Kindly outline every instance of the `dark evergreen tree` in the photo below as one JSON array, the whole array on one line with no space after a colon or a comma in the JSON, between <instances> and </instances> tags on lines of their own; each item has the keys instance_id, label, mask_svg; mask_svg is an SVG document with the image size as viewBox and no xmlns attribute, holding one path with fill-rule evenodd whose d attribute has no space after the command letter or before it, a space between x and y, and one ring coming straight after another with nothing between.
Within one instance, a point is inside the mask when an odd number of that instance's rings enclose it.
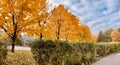
<instances>
[{"instance_id":1,"label":"dark evergreen tree","mask_svg":"<svg viewBox=\"0 0 120 65\"><path fill-rule=\"evenodd\" d=\"M102 31L100 31L98 35L97 42L102 42L103 40L103 36L104 36Z\"/></svg>"}]
</instances>

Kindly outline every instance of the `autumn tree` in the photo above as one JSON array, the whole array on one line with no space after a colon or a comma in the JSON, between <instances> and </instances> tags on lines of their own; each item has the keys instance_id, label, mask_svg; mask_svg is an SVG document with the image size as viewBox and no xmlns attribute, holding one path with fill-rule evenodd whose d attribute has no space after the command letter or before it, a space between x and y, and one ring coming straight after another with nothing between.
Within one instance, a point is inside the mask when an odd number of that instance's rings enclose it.
<instances>
[{"instance_id":1,"label":"autumn tree","mask_svg":"<svg viewBox=\"0 0 120 65\"><path fill-rule=\"evenodd\" d=\"M55 35L57 40L58 39L59 40L60 39L61 29L63 21L63 19L62 19L64 15L65 12L66 14L67 10L68 9L64 9L63 5L59 5L58 7L54 9L53 14L54 15L50 18L49 23L50 21L50 27L54 29Z\"/></svg>"},{"instance_id":2,"label":"autumn tree","mask_svg":"<svg viewBox=\"0 0 120 65\"><path fill-rule=\"evenodd\" d=\"M120 42L120 32L118 30L114 30L111 34L112 40L114 42Z\"/></svg>"},{"instance_id":3,"label":"autumn tree","mask_svg":"<svg viewBox=\"0 0 120 65\"><path fill-rule=\"evenodd\" d=\"M74 39L76 35L75 36L76 32L75 29L77 26L79 22L79 19L68 11L63 5L60 5L53 10L53 14L52 15L48 21L50 22L47 24L49 28L50 29L53 31L50 31L55 33L53 34L56 38L58 40L62 39L63 40L73 40Z\"/></svg>"},{"instance_id":4,"label":"autumn tree","mask_svg":"<svg viewBox=\"0 0 120 65\"><path fill-rule=\"evenodd\" d=\"M43 10L45 6L43 5L47 3L45 1L47 0L0 0L0 29L4 30L5 36L6 34L11 38L12 42L12 47L11 51L14 52L15 41L19 35L21 35L22 32L25 32L30 33L28 30L30 26L28 25L36 23L34 19L35 19L37 18L40 13L41 15L41 10Z\"/></svg>"},{"instance_id":5,"label":"autumn tree","mask_svg":"<svg viewBox=\"0 0 120 65\"><path fill-rule=\"evenodd\" d=\"M41 14L36 15L36 18L34 18L34 20L32 21L37 22L29 26L28 30L27 31L28 33L26 34L31 37L39 38L39 40L42 40L44 36L45 37L46 24L48 19L51 17L51 14L47 12L47 10L43 10ZM32 30L33 32L31 32ZM29 30L29 31L28 30Z\"/></svg>"},{"instance_id":6,"label":"autumn tree","mask_svg":"<svg viewBox=\"0 0 120 65\"><path fill-rule=\"evenodd\" d=\"M46 0L43 0L45 1L41 4L44 5L42 10L35 15L34 22L37 22L34 24L30 25L28 29L31 30L26 32L30 32L26 34L29 36L34 37L40 40L43 40L44 38L53 38L51 36L53 35L49 35L49 37L48 35L50 32L49 33L50 29L48 31L48 26L47 25L48 21L51 17L52 15L53 17L53 11L50 11L48 10L50 6L49 7L47 3L50 1L47 2ZM48 13L48 11L49 11L49 12ZM32 31L34 32L31 32ZM46 37L46 36L47 36L47 37Z\"/></svg>"}]
</instances>

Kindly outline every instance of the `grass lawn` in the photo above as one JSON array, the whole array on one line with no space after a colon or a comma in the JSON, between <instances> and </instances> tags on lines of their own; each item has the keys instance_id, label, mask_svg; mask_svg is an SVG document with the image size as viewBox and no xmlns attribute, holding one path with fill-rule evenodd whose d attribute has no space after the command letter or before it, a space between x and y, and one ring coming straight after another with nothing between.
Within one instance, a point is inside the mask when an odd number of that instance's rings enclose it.
<instances>
[{"instance_id":1,"label":"grass lawn","mask_svg":"<svg viewBox=\"0 0 120 65\"><path fill-rule=\"evenodd\" d=\"M31 51L17 51L19 50L15 51L15 53L11 53L9 50L7 58L5 61L5 65L36 65L36 63L32 56L32 55Z\"/></svg>"}]
</instances>

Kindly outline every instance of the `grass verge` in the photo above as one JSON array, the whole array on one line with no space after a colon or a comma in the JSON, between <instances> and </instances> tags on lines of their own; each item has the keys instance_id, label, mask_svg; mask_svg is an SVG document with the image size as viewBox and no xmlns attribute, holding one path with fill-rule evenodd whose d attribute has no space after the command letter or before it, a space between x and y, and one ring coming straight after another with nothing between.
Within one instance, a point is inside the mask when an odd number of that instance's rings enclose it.
<instances>
[{"instance_id":1,"label":"grass verge","mask_svg":"<svg viewBox=\"0 0 120 65\"><path fill-rule=\"evenodd\" d=\"M22 51L18 50L16 51L14 52L16 53L11 53L10 51L8 52L7 59L6 58L5 62L6 60L5 65L36 65L36 62L32 56L32 55L31 51Z\"/></svg>"}]
</instances>

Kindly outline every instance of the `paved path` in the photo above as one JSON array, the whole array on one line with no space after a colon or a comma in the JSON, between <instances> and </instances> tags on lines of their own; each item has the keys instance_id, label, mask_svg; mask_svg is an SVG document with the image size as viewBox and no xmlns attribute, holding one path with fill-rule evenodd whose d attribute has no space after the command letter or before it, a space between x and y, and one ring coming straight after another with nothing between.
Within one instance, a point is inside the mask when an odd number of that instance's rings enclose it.
<instances>
[{"instance_id":1,"label":"paved path","mask_svg":"<svg viewBox=\"0 0 120 65\"><path fill-rule=\"evenodd\" d=\"M117 54L113 54L106 57L100 60L93 64L94 65L120 65L120 53L115 53Z\"/></svg>"},{"instance_id":2,"label":"paved path","mask_svg":"<svg viewBox=\"0 0 120 65\"><path fill-rule=\"evenodd\" d=\"M31 50L31 48L29 47L17 46L15 46L15 50ZM8 49L11 49L11 46L9 46Z\"/></svg>"}]
</instances>

